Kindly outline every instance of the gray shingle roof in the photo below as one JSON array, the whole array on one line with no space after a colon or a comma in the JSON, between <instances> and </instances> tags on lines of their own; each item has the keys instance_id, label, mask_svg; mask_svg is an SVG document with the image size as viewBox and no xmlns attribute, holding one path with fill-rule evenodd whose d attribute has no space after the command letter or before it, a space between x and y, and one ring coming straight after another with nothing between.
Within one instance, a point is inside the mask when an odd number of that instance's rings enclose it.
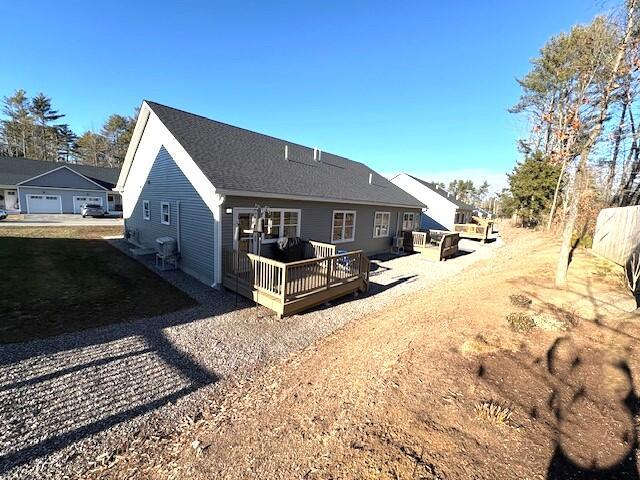
<instances>
[{"instance_id":1,"label":"gray shingle roof","mask_svg":"<svg viewBox=\"0 0 640 480\"><path fill-rule=\"evenodd\" d=\"M117 168L105 168L59 162L54 162L35 160L18 157L14 157L0 156L0 185L5 185L12 186L33 177L62 166L66 166L90 179L106 188L111 189L116 185L120 170Z\"/></svg>"},{"instance_id":2,"label":"gray shingle roof","mask_svg":"<svg viewBox=\"0 0 640 480\"><path fill-rule=\"evenodd\" d=\"M212 120L153 102L145 101L217 189L263 193L267 195L281 194L370 203L422 207L419 201L372 170L364 164L325 152L321 152L321 161L314 161L314 149ZM285 159L285 146L288 146L289 160ZM369 174L372 174L372 184L369 184Z\"/></svg>"},{"instance_id":3,"label":"gray shingle roof","mask_svg":"<svg viewBox=\"0 0 640 480\"><path fill-rule=\"evenodd\" d=\"M466 203L456 199L454 195L449 193L445 190L438 187L435 183L422 180L414 176L407 174L409 176L443 197L447 199L454 204L459 208L464 209L473 210L475 207Z\"/></svg>"}]
</instances>

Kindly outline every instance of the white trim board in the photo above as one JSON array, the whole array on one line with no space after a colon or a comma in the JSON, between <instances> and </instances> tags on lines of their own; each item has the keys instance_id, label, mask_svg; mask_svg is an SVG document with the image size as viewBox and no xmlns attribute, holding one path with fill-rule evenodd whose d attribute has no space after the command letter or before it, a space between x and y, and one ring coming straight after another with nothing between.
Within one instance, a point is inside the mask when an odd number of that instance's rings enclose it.
<instances>
[{"instance_id":1,"label":"white trim board","mask_svg":"<svg viewBox=\"0 0 640 480\"><path fill-rule=\"evenodd\" d=\"M46 186L42 186L22 185L21 188L24 189L33 189L40 190L44 189L55 190L64 190L80 192L90 192L103 194L106 192L111 192L108 190L86 189L79 188L61 187Z\"/></svg>"}]
</instances>

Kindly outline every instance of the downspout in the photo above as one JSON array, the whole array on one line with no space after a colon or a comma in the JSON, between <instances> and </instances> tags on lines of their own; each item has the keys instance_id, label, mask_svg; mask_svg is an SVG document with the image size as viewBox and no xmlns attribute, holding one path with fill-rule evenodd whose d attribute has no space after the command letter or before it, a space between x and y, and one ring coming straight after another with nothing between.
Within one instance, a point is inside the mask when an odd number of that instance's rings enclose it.
<instances>
[{"instance_id":1,"label":"downspout","mask_svg":"<svg viewBox=\"0 0 640 480\"><path fill-rule=\"evenodd\" d=\"M180 219L180 203L179 199L176 203L176 216L177 242L177 246L178 252L180 255L181 251L181 240Z\"/></svg>"},{"instance_id":2,"label":"downspout","mask_svg":"<svg viewBox=\"0 0 640 480\"><path fill-rule=\"evenodd\" d=\"M223 205L225 201L225 197L221 195L218 195L217 202L217 206L213 213L214 217L214 282L212 287L217 288L222 288L222 265L223 261L222 254L222 225L224 213Z\"/></svg>"}]
</instances>

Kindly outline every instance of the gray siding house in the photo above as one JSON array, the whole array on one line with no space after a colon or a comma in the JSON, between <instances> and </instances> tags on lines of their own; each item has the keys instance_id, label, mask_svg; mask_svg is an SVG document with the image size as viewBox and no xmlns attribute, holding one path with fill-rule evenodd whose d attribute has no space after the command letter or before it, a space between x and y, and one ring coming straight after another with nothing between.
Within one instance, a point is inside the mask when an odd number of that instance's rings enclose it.
<instances>
[{"instance_id":1,"label":"gray siding house","mask_svg":"<svg viewBox=\"0 0 640 480\"><path fill-rule=\"evenodd\" d=\"M335 244L339 250L362 250L369 254L390 250L393 236L403 230L417 229L423 204L363 164L335 155L229 125L149 101L144 101L116 188L122 195L125 226L129 240L140 247L154 247L157 237L168 236L176 239L180 254L179 268L208 285L221 284L223 248L254 252L257 247L249 235L243 234L258 206L266 208L270 227L262 236L260 243L261 254L269 256L281 237L295 237Z\"/></svg>"},{"instance_id":2,"label":"gray siding house","mask_svg":"<svg viewBox=\"0 0 640 480\"><path fill-rule=\"evenodd\" d=\"M104 168L55 162L48 162L15 157L0 156L0 207L11 213L79 213L82 203L98 203L109 212L117 212L122 209L120 195L112 190L119 175L119 169Z\"/></svg>"}]
</instances>

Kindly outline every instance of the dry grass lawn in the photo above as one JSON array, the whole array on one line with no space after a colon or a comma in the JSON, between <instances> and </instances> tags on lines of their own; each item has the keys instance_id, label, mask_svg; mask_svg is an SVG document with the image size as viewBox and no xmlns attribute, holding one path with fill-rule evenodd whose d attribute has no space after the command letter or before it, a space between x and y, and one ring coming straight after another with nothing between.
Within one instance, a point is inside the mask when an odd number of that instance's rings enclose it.
<instances>
[{"instance_id":1,"label":"dry grass lawn","mask_svg":"<svg viewBox=\"0 0 640 480\"><path fill-rule=\"evenodd\" d=\"M122 229L111 227L8 227L0 229L0 299L0 343L22 342L134 319L157 315L195 305L195 301L169 284L134 260L124 255L104 241L100 236L117 234Z\"/></svg>"},{"instance_id":2,"label":"dry grass lawn","mask_svg":"<svg viewBox=\"0 0 640 480\"><path fill-rule=\"evenodd\" d=\"M455 479L638 478L636 457L640 375L640 326L632 298L623 290L620 268L606 265L586 251L577 251L571 268L569 288L560 291L553 288L552 275L558 244L540 233L505 230L505 244L491 261L486 261L425 293L400 297L393 310L374 312L300 353L256 373L253 378L223 387L203 408L201 418L186 421L171 438L140 437L123 452L110 452L86 474L90 478L308 478L438 478ZM532 318L527 328L512 328L506 318L515 312Z\"/></svg>"}]
</instances>

